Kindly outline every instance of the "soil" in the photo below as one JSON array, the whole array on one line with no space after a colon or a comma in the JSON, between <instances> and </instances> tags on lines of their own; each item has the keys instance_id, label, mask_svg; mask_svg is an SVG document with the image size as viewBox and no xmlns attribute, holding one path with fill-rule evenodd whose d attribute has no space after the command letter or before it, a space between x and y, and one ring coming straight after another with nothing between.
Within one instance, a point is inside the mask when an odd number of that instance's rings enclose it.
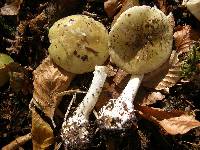
<instances>
[{"instance_id":1,"label":"soil","mask_svg":"<svg viewBox=\"0 0 200 150\"><path fill-rule=\"evenodd\" d=\"M22 68L17 70L18 74L15 74L7 84L0 88L0 148L6 145L18 137L31 132L31 114L29 109L29 105L33 92L33 77L32 73L48 54L49 41L48 36L48 30L55 21L65 16L76 14L83 14L88 15L103 23L109 31L113 18L108 17L104 10L104 5L103 0L90 0L86 1L70 0L58 0L57 2L45 0L36 1L30 0L24 0L17 16L0 16L0 52L8 54L19 64L21 64ZM196 150L200 149L200 128L193 129L187 133L182 135L170 135L151 122L139 116L138 117L137 129L132 129L128 131L124 135L113 132L108 133L104 131L98 131L91 145L90 149L129 150L135 149L140 150L173 150ZM188 79L189 82L183 83L178 83L169 90L169 93L163 101L159 101L151 106L164 109L169 111L174 109L181 110L191 109L191 111L200 110L199 98L200 86L195 82ZM197 27L197 20L184 9L180 5L182 1L176 0L169 0L167 3L167 11L173 12L176 26L187 24L193 27ZM92 73L88 73L86 74L77 76L72 83L72 87L88 88L92 77ZM160 7L158 1L140 0L140 4ZM31 149L32 145L31 140L20 147L27 150ZM61 138L59 136L59 130L60 126L58 126L54 132L55 132L57 143L61 142ZM200 111L195 111L196 119L200 121ZM4 6L5 0L0 2L0 7ZM57 118L57 124L59 121L61 126L62 118ZM43 12L46 16L46 19L39 15ZM65 96L61 104L65 103L67 96ZM65 149L62 145L60 149Z\"/></svg>"}]
</instances>

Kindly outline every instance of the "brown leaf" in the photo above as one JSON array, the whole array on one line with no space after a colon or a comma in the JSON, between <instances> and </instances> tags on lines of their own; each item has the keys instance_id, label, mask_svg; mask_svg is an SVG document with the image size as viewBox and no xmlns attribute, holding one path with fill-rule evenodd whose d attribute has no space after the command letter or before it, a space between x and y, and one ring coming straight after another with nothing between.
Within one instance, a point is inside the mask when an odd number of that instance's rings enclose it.
<instances>
[{"instance_id":1,"label":"brown leaf","mask_svg":"<svg viewBox=\"0 0 200 150\"><path fill-rule=\"evenodd\" d=\"M190 115L183 111L174 110L170 112L155 108L153 108L145 106L138 106L137 104L136 108L139 112L144 118L154 122L156 124L160 126L165 129L166 132L173 135L178 134L184 134L188 132L188 131L192 129L200 126L200 122L196 120L195 120L194 116Z\"/></svg>"},{"instance_id":2,"label":"brown leaf","mask_svg":"<svg viewBox=\"0 0 200 150\"><path fill-rule=\"evenodd\" d=\"M116 74L113 79L113 81L115 84L116 85L119 87L122 86L126 86L123 84L127 84L123 82L126 82L127 80L128 75L129 74L121 69L118 69L117 73ZM126 81L124 81L125 79Z\"/></svg>"},{"instance_id":3,"label":"brown leaf","mask_svg":"<svg viewBox=\"0 0 200 150\"><path fill-rule=\"evenodd\" d=\"M9 69L10 75L9 73L10 77L10 85L13 91L17 93L21 91L24 95L26 95L30 93L32 93L33 86L32 85L32 81L29 77L30 72L29 71L28 69L23 67L19 64L14 62L14 63L9 64L7 67L8 71Z\"/></svg>"},{"instance_id":4,"label":"brown leaf","mask_svg":"<svg viewBox=\"0 0 200 150\"><path fill-rule=\"evenodd\" d=\"M159 121L159 123L169 134L173 135L180 134L184 134L191 130L192 129L198 127L200 127L200 122L196 120L195 120L194 116L185 115L181 115L183 116L171 118L169 119L165 119L161 121Z\"/></svg>"},{"instance_id":5,"label":"brown leaf","mask_svg":"<svg viewBox=\"0 0 200 150\"><path fill-rule=\"evenodd\" d=\"M95 107L97 111L104 105L108 102L109 99L114 99L118 97L127 83L129 78L128 74L124 71L120 69L117 69L113 67L110 67L110 64L108 68L112 69L114 71L110 71L108 72L112 72L112 76L108 76L110 77L106 79L104 86L97 102L95 106Z\"/></svg>"},{"instance_id":6,"label":"brown leaf","mask_svg":"<svg viewBox=\"0 0 200 150\"><path fill-rule=\"evenodd\" d=\"M37 69L33 72L34 76L34 87L33 100L34 104L44 112L47 116L51 118L54 116L54 112L61 100L61 97L56 96L56 94L61 92L66 91L71 81L74 76L75 75L66 71L54 64L50 57L47 57Z\"/></svg>"},{"instance_id":7,"label":"brown leaf","mask_svg":"<svg viewBox=\"0 0 200 150\"><path fill-rule=\"evenodd\" d=\"M168 91L169 88L176 84L179 79L180 79L181 75L181 63L178 58L178 56L176 52L172 52L170 59L163 64L162 66L155 70L149 73L145 74L142 84L144 86L150 88L154 88L157 90L163 90Z\"/></svg>"},{"instance_id":8,"label":"brown leaf","mask_svg":"<svg viewBox=\"0 0 200 150\"><path fill-rule=\"evenodd\" d=\"M104 9L108 16L109 17L113 17L121 8L122 4L124 0L106 0L104 3Z\"/></svg>"},{"instance_id":9,"label":"brown leaf","mask_svg":"<svg viewBox=\"0 0 200 150\"><path fill-rule=\"evenodd\" d=\"M167 14L167 4L166 0L157 0L159 7L159 8L163 13Z\"/></svg>"},{"instance_id":10,"label":"brown leaf","mask_svg":"<svg viewBox=\"0 0 200 150\"><path fill-rule=\"evenodd\" d=\"M174 110L170 112L162 110L163 109L149 107L147 106L135 105L136 110L138 110L141 115L145 118L152 121L158 121L156 120L160 121L164 119L169 119L174 117L178 117L186 113L184 111Z\"/></svg>"},{"instance_id":11,"label":"brown leaf","mask_svg":"<svg viewBox=\"0 0 200 150\"><path fill-rule=\"evenodd\" d=\"M21 3L22 5L23 0L7 0L5 4L1 9L0 11L0 15L10 15L10 16L14 15L18 15L20 8Z\"/></svg>"},{"instance_id":12,"label":"brown leaf","mask_svg":"<svg viewBox=\"0 0 200 150\"><path fill-rule=\"evenodd\" d=\"M2 150L12 150L17 149L28 141L31 140L32 136L32 135L33 134L29 133L23 136L21 136L17 138L13 141L11 142L7 145L2 148Z\"/></svg>"},{"instance_id":13,"label":"brown leaf","mask_svg":"<svg viewBox=\"0 0 200 150\"><path fill-rule=\"evenodd\" d=\"M144 89L146 88L140 87L138 91L137 95L134 101L136 101L134 102L143 106L147 106L155 103L160 100L163 100L165 97L166 96L159 92L150 92L146 90Z\"/></svg>"},{"instance_id":14,"label":"brown leaf","mask_svg":"<svg viewBox=\"0 0 200 150\"><path fill-rule=\"evenodd\" d=\"M139 6L139 1L137 0L123 0L122 7L118 13L116 14L112 23L112 27L113 25L116 21L119 16L125 11L130 8L135 6Z\"/></svg>"},{"instance_id":15,"label":"brown leaf","mask_svg":"<svg viewBox=\"0 0 200 150\"><path fill-rule=\"evenodd\" d=\"M49 124L44 121L36 111L35 108L31 108L32 112L32 131L31 129L32 136L33 150L45 149L49 148L50 145L53 144L54 140L54 136L53 131Z\"/></svg>"},{"instance_id":16,"label":"brown leaf","mask_svg":"<svg viewBox=\"0 0 200 150\"><path fill-rule=\"evenodd\" d=\"M190 49L193 42L192 43L191 36L191 26L187 25L183 26L179 26L175 29L177 30L174 34L175 45L176 47L176 51L180 54L187 52L189 52Z\"/></svg>"}]
</instances>

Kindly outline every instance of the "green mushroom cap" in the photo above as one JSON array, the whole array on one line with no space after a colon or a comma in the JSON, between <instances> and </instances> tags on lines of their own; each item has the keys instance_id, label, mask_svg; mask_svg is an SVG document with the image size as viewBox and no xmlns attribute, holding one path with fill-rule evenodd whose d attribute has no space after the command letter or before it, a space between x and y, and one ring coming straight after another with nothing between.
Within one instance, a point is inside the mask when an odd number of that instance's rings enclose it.
<instances>
[{"instance_id":1,"label":"green mushroom cap","mask_svg":"<svg viewBox=\"0 0 200 150\"><path fill-rule=\"evenodd\" d=\"M8 81L9 77L8 71L5 69L6 65L10 64L11 63L15 61L9 56L5 54L1 53L0 54L0 88L2 86Z\"/></svg>"},{"instance_id":2,"label":"green mushroom cap","mask_svg":"<svg viewBox=\"0 0 200 150\"><path fill-rule=\"evenodd\" d=\"M109 55L108 48L108 33L105 27L99 22L94 20L94 19L84 15L74 15L61 19L54 23L54 25L50 28L49 33L49 39L51 44L48 50L51 57L55 63L67 71L73 73L77 74L81 74L87 72L93 71L96 65L101 65L105 62Z\"/></svg>"}]
</instances>

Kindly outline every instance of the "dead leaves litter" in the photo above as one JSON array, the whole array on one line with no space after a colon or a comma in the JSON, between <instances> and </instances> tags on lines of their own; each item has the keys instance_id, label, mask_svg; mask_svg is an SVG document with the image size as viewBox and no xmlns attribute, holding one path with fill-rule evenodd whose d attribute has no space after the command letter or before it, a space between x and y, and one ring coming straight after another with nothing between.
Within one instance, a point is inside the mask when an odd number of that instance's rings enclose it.
<instances>
[{"instance_id":1,"label":"dead leaves litter","mask_svg":"<svg viewBox=\"0 0 200 150\"><path fill-rule=\"evenodd\" d=\"M6 0L6 2L4 6L0 9L0 15L10 15L10 16L14 15L18 15L20 8L21 3L22 5L23 0Z\"/></svg>"},{"instance_id":2,"label":"dead leaves litter","mask_svg":"<svg viewBox=\"0 0 200 150\"><path fill-rule=\"evenodd\" d=\"M191 130L192 129L198 127L200 127L200 122L196 120L195 120L194 116L184 115L182 115L182 116L170 118L171 119L164 119L161 121L159 121L159 123L169 134L173 135L180 134L184 134Z\"/></svg>"},{"instance_id":3,"label":"dead leaves litter","mask_svg":"<svg viewBox=\"0 0 200 150\"><path fill-rule=\"evenodd\" d=\"M32 128L31 130L32 136L33 150L45 149L49 148L49 147L54 141L54 136L53 131L49 124L45 122L37 112L36 112L35 108L32 107L31 109L32 113Z\"/></svg>"},{"instance_id":4,"label":"dead leaves litter","mask_svg":"<svg viewBox=\"0 0 200 150\"><path fill-rule=\"evenodd\" d=\"M113 19L112 25L113 27L113 25L116 21L119 16L125 11L130 8L135 6L139 6L139 1L137 0L121 0L122 2L121 8L119 12L114 16L114 21Z\"/></svg>"},{"instance_id":5,"label":"dead leaves litter","mask_svg":"<svg viewBox=\"0 0 200 150\"><path fill-rule=\"evenodd\" d=\"M167 92L168 92L169 88L173 86L178 82L181 77L181 62L179 61L177 53L174 51L173 51L169 60L164 63L164 64L154 71L146 74L143 80L142 85L149 88L153 88L157 90L163 90Z\"/></svg>"},{"instance_id":6,"label":"dead leaves litter","mask_svg":"<svg viewBox=\"0 0 200 150\"><path fill-rule=\"evenodd\" d=\"M46 115L52 119L54 115L55 110L60 102L62 97L56 95L58 94L55 93L59 93L65 91L66 91L70 83L74 76L72 73L69 73L60 68L56 65L54 64L50 58L51 57L47 57L37 69L33 72L34 76L34 80L33 85L34 83L33 101L35 105L43 111Z\"/></svg>"},{"instance_id":7,"label":"dead leaves litter","mask_svg":"<svg viewBox=\"0 0 200 150\"><path fill-rule=\"evenodd\" d=\"M167 133L173 135L180 134L184 134L191 130L192 129L198 127L200 127L200 122L196 120L194 116L187 113L183 111L174 110L170 112L155 108L144 106L137 106L137 109L140 115L146 119L147 119L162 127Z\"/></svg>"},{"instance_id":8,"label":"dead leaves litter","mask_svg":"<svg viewBox=\"0 0 200 150\"><path fill-rule=\"evenodd\" d=\"M191 26L187 25L183 26L180 26L175 29L178 30L174 33L174 37L176 49L176 51L180 54L184 53L189 52L190 49L193 42L192 43L191 36Z\"/></svg>"},{"instance_id":9,"label":"dead leaves litter","mask_svg":"<svg viewBox=\"0 0 200 150\"><path fill-rule=\"evenodd\" d=\"M121 9L122 4L123 0L106 0L104 3L104 9L107 14L109 17L113 17L117 12L118 11Z\"/></svg>"}]
</instances>

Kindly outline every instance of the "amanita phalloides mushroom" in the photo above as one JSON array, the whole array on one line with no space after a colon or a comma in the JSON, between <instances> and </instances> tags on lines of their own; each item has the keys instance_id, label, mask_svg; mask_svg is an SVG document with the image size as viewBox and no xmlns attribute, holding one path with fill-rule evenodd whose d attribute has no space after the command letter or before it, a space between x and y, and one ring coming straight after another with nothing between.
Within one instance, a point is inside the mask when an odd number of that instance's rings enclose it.
<instances>
[{"instance_id":1,"label":"amanita phalloides mushroom","mask_svg":"<svg viewBox=\"0 0 200 150\"><path fill-rule=\"evenodd\" d=\"M172 50L173 32L173 27L168 16L158 9L154 7L152 8L148 6L136 6L131 8L130 8L121 14L112 28L109 34L109 45L110 49L111 61L119 67L132 75L127 85L121 94L117 99L112 99L100 110L99 123L104 127L108 129L116 129L129 128L132 124L135 118L134 111L133 100L136 94L144 74L150 72L154 70L160 66L168 59L170 55Z\"/></svg>"},{"instance_id":2,"label":"amanita phalloides mushroom","mask_svg":"<svg viewBox=\"0 0 200 150\"><path fill-rule=\"evenodd\" d=\"M61 67L67 71L76 74L81 74L87 72L93 71L95 67L94 76L91 85L86 95L83 100L79 105L71 117L67 117L63 123L61 133L62 131L62 137L64 141L67 148L77 149L82 148L80 149L86 148L88 143L90 143L90 135L94 134L90 130L89 120L89 115L96 103L104 83L107 75L106 71L106 67L101 66L109 56L108 47L108 33L104 26L99 22L87 16L81 15L73 15L62 19L56 22L51 28L49 32L49 37L51 44L49 48L49 53L54 62Z\"/></svg>"},{"instance_id":3,"label":"amanita phalloides mushroom","mask_svg":"<svg viewBox=\"0 0 200 150\"><path fill-rule=\"evenodd\" d=\"M5 54L1 53L0 54L0 88L2 86L8 81L9 77L8 70L7 72L6 65L7 65L15 61L9 56Z\"/></svg>"}]
</instances>

